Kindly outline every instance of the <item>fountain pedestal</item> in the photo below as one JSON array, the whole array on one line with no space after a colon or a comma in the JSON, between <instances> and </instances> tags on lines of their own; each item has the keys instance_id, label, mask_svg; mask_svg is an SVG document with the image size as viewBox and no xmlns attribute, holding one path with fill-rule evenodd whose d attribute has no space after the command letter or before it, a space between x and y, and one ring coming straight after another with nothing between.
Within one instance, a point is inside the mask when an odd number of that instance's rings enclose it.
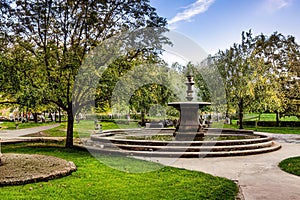
<instances>
[{"instance_id":1,"label":"fountain pedestal","mask_svg":"<svg viewBox=\"0 0 300 200\"><path fill-rule=\"evenodd\" d=\"M174 133L176 140L184 140L189 141L198 140L204 137L204 132L200 123L198 110L203 107L212 104L208 102L172 102L168 104L168 105L173 107L177 109L180 113L179 123L176 125L176 129Z\"/></svg>"},{"instance_id":2,"label":"fountain pedestal","mask_svg":"<svg viewBox=\"0 0 300 200\"><path fill-rule=\"evenodd\" d=\"M187 82L185 83L187 86L187 91L186 89L187 97L186 95L187 102L174 102L168 103L168 106L171 106L177 109L180 113L180 117L179 122L176 126L176 129L173 135L174 135L176 140L182 140L186 141L201 140L204 136L204 132L200 123L200 120L198 110L203 107L212 104L208 102L193 102L193 85L195 84L191 69L188 68L187 78Z\"/></svg>"}]
</instances>

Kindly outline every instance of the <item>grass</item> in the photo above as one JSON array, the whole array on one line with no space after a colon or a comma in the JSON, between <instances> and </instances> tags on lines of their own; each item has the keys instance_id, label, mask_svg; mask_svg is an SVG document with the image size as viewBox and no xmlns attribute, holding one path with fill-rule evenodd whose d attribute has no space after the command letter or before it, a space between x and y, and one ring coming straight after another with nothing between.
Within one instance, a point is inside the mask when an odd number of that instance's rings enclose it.
<instances>
[{"instance_id":1,"label":"grass","mask_svg":"<svg viewBox=\"0 0 300 200\"><path fill-rule=\"evenodd\" d=\"M282 170L295 175L300 176L300 157L292 157L294 158L289 158L284 160L279 163L279 166Z\"/></svg>"},{"instance_id":2,"label":"grass","mask_svg":"<svg viewBox=\"0 0 300 200\"><path fill-rule=\"evenodd\" d=\"M272 113L262 113L260 117L260 121L276 121L276 114ZM254 120L258 119L259 114L253 113L249 114L245 114L244 116L244 120L251 121L256 121ZM300 119L295 116L288 116L280 118L280 121L300 121Z\"/></svg>"},{"instance_id":3,"label":"grass","mask_svg":"<svg viewBox=\"0 0 300 200\"><path fill-rule=\"evenodd\" d=\"M66 137L67 128L67 124L68 123L64 122L60 124L60 126L47 130L43 131L43 132L46 136L55 137Z\"/></svg>"},{"instance_id":4,"label":"grass","mask_svg":"<svg viewBox=\"0 0 300 200\"><path fill-rule=\"evenodd\" d=\"M55 122L43 122L45 123L40 122L36 123L32 122L23 123L19 122L18 125L18 129L30 128L40 126L44 126L48 125L55 124ZM15 130L16 128L16 123L14 122L4 122L0 124L1 129L4 130Z\"/></svg>"},{"instance_id":5,"label":"grass","mask_svg":"<svg viewBox=\"0 0 300 200\"><path fill-rule=\"evenodd\" d=\"M274 133L281 134L300 134L300 127L257 127L257 128L250 126L246 126L243 128L250 130L252 130L260 132Z\"/></svg>"},{"instance_id":6,"label":"grass","mask_svg":"<svg viewBox=\"0 0 300 200\"><path fill-rule=\"evenodd\" d=\"M90 120L82 120L78 123L74 123L74 136L75 138L84 137L90 137L90 136L94 131L94 121ZM67 123L61 123L58 127L51 129L43 131L43 132L46 136L55 137L65 137L66 135L67 127ZM118 129L122 128L126 129L131 128L137 128L138 126L136 122L131 122L128 124L118 124L114 122L101 122L102 128L102 130Z\"/></svg>"},{"instance_id":7,"label":"grass","mask_svg":"<svg viewBox=\"0 0 300 200\"><path fill-rule=\"evenodd\" d=\"M255 127L256 126L251 126L243 125L244 129L249 130L251 130L261 132L273 133L282 134L300 134L300 127L263 127L259 126ZM224 123L223 128L238 129L239 127L240 126L236 125L236 121L233 121L231 125L225 124ZM218 127L221 125L217 123L213 123L212 126L213 127Z\"/></svg>"},{"instance_id":8,"label":"grass","mask_svg":"<svg viewBox=\"0 0 300 200\"><path fill-rule=\"evenodd\" d=\"M113 169L100 162L88 153L89 152L63 148L52 143L42 144L28 144L22 143L18 144L3 145L2 148L3 153L13 152L16 153L32 153L56 156L68 160L73 161L77 167L77 171L66 177L54 180L18 186L12 186L2 187L0 191L1 199L110 199L205 199L234 199L238 191L237 187L234 182L224 178L216 177L200 172L191 171L169 167L164 167L158 164L129 158L119 157L115 157L104 155L97 155L102 159L108 161L113 165L121 165L128 169L133 168L141 169L154 168L158 170L145 173L130 173Z\"/></svg>"},{"instance_id":9,"label":"grass","mask_svg":"<svg viewBox=\"0 0 300 200\"><path fill-rule=\"evenodd\" d=\"M258 127L253 126L243 125L244 129L257 131L260 132L276 133L281 134L300 134L300 127L268 127L256 126ZM260 121L276 121L276 114L268 113L263 113L261 116ZM244 116L244 120L251 121L255 121L257 118L254 117L258 117L258 114L245 114ZM224 127L222 128L227 128L238 129L237 120L232 120L232 124L228 125L226 124L222 125ZM291 116L289 117L283 117L279 120L282 121L300 121L300 119L295 116ZM214 123L213 126L215 127L220 126L220 124L216 123Z\"/></svg>"}]
</instances>

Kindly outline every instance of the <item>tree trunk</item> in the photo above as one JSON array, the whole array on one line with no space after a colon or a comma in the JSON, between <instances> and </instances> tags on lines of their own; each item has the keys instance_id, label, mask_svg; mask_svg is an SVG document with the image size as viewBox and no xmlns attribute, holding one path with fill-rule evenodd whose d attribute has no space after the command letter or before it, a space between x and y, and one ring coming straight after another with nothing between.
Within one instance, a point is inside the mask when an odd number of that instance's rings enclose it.
<instances>
[{"instance_id":1,"label":"tree trunk","mask_svg":"<svg viewBox=\"0 0 300 200\"><path fill-rule=\"evenodd\" d=\"M37 123L38 121L38 117L37 113L33 113L34 122Z\"/></svg>"},{"instance_id":2,"label":"tree trunk","mask_svg":"<svg viewBox=\"0 0 300 200\"><path fill-rule=\"evenodd\" d=\"M243 129L243 98L241 98L238 104L239 110L239 129Z\"/></svg>"},{"instance_id":3,"label":"tree trunk","mask_svg":"<svg viewBox=\"0 0 300 200\"><path fill-rule=\"evenodd\" d=\"M66 143L66 147L69 148L73 147L73 132L74 118L72 110L72 106L67 112L68 117L67 124L67 132Z\"/></svg>"},{"instance_id":4,"label":"tree trunk","mask_svg":"<svg viewBox=\"0 0 300 200\"><path fill-rule=\"evenodd\" d=\"M145 113L143 110L141 113L141 125L144 126L145 126Z\"/></svg>"},{"instance_id":5,"label":"tree trunk","mask_svg":"<svg viewBox=\"0 0 300 200\"><path fill-rule=\"evenodd\" d=\"M59 106L59 123L61 123L61 108Z\"/></svg>"},{"instance_id":6,"label":"tree trunk","mask_svg":"<svg viewBox=\"0 0 300 200\"><path fill-rule=\"evenodd\" d=\"M54 122L56 122L57 121L56 116L56 109L54 112Z\"/></svg>"},{"instance_id":7,"label":"tree trunk","mask_svg":"<svg viewBox=\"0 0 300 200\"><path fill-rule=\"evenodd\" d=\"M26 107L26 122L29 122L28 113L28 109Z\"/></svg>"},{"instance_id":8,"label":"tree trunk","mask_svg":"<svg viewBox=\"0 0 300 200\"><path fill-rule=\"evenodd\" d=\"M276 127L279 127L280 125L280 120L279 113L280 112L276 111Z\"/></svg>"}]
</instances>

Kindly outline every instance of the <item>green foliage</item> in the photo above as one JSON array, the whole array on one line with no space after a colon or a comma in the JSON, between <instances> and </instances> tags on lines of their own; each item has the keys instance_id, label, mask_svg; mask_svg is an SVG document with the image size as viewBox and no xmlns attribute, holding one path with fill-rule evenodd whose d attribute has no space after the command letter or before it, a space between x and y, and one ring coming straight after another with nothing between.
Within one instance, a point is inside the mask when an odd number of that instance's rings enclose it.
<instances>
[{"instance_id":1,"label":"green foliage","mask_svg":"<svg viewBox=\"0 0 300 200\"><path fill-rule=\"evenodd\" d=\"M140 58L136 58L135 61L127 62L115 63L109 66L105 72L102 75L97 93L97 103L103 111L110 111L114 114L120 114L124 115L130 113L142 112L143 113L149 113L149 110L154 107L159 105L166 108L167 103L175 99L177 94L179 93L176 87L178 86L174 81L178 81L179 74L173 70L171 70L163 63L158 59L151 58L146 60Z\"/></svg>"},{"instance_id":2,"label":"green foliage","mask_svg":"<svg viewBox=\"0 0 300 200\"><path fill-rule=\"evenodd\" d=\"M100 159L104 159L110 162L110 166L123 166L125 171L128 169L140 169L144 170L151 169L158 169L155 171L144 173L131 173L114 170L105 165L85 151L78 151L70 149L62 148L54 144L24 144L18 144L14 145L2 145L2 153L33 153L56 156L68 160L73 161L77 167L77 171L66 177L46 182L41 182L19 186L11 186L1 188L0 193L1 199L84 199L175 199L234 199L238 189L234 182L226 179L212 176L204 173L162 166L158 164L124 157L117 157L102 155L96 156Z\"/></svg>"},{"instance_id":3,"label":"green foliage","mask_svg":"<svg viewBox=\"0 0 300 200\"><path fill-rule=\"evenodd\" d=\"M250 83L252 78L255 71L255 68L250 64L250 60L253 49L252 45L253 41L252 35L251 31L247 33L242 33L242 44L235 44L229 49L225 51L220 51L215 57L215 62L218 68L223 79L224 84L226 93L227 101L227 110L228 112L231 106L237 110L239 114L239 120L242 121L245 107L249 105L251 97L251 93L249 92L251 87ZM240 128L243 128L241 122L240 124Z\"/></svg>"},{"instance_id":4,"label":"green foliage","mask_svg":"<svg viewBox=\"0 0 300 200\"><path fill-rule=\"evenodd\" d=\"M244 111L261 113L266 112L275 112L290 115L294 115L299 111L299 107L295 103L295 99L298 99L299 81L299 55L299 45L295 42L295 38L291 36L286 37L276 32L269 37L263 34L253 37L251 31L242 35L242 40L241 44L235 44L227 50L221 51L213 57L213 63L218 67L223 79L226 93L227 103L227 111L228 113L231 109L239 113L239 120L242 121Z\"/></svg>"},{"instance_id":5,"label":"green foliage","mask_svg":"<svg viewBox=\"0 0 300 200\"><path fill-rule=\"evenodd\" d=\"M149 1L145 0L134 1L130 0L118 0L110 2L99 0L75 1L58 1L40 0L26 1L12 0L7 4L1 8L3 25L0 30L0 35L8 36L3 42L1 38L1 53L4 52L4 57L8 57L8 60L4 60L8 71L0 77L1 83L5 76L10 79L5 86L6 90L1 90L7 95L7 99L13 98L21 105L35 109L43 105L51 103L59 107L68 114L67 140L66 146L72 146L74 116L81 107L86 104L84 95L92 95L84 88L76 91L76 99L73 93L75 79L84 60L87 54L97 46L107 39L126 31L133 31L144 27L163 28L157 32L158 35L165 31L166 20L158 16L154 8L150 6ZM150 41L150 48L136 49L126 49L125 55L129 58L133 55L152 55L158 52L163 38L150 34L140 34L139 37L143 42ZM135 40L129 39L126 45ZM0 72L4 72L1 65ZM11 46L13 53L9 52ZM2 55L0 59L2 63Z\"/></svg>"},{"instance_id":6,"label":"green foliage","mask_svg":"<svg viewBox=\"0 0 300 200\"><path fill-rule=\"evenodd\" d=\"M279 167L284 171L295 175L300 176L300 157L292 157L294 158L289 158L284 160L279 163Z\"/></svg>"}]
</instances>

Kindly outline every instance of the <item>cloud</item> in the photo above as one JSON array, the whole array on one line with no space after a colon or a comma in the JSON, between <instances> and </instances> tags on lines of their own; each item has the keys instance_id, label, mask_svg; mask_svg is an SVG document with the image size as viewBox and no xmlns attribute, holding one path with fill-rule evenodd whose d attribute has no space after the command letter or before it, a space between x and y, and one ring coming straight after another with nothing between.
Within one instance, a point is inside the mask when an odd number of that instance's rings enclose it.
<instances>
[{"instance_id":1,"label":"cloud","mask_svg":"<svg viewBox=\"0 0 300 200\"><path fill-rule=\"evenodd\" d=\"M265 3L265 7L267 10L267 11L271 12L275 12L282 9L287 7L291 5L292 4L292 0L266 0Z\"/></svg>"},{"instance_id":2,"label":"cloud","mask_svg":"<svg viewBox=\"0 0 300 200\"><path fill-rule=\"evenodd\" d=\"M208 10L208 9L210 6L215 0L197 0L197 1L189 5L181 12L176 14L172 19L168 21L169 25L173 25L178 22L183 21L188 21L193 17Z\"/></svg>"}]
</instances>

